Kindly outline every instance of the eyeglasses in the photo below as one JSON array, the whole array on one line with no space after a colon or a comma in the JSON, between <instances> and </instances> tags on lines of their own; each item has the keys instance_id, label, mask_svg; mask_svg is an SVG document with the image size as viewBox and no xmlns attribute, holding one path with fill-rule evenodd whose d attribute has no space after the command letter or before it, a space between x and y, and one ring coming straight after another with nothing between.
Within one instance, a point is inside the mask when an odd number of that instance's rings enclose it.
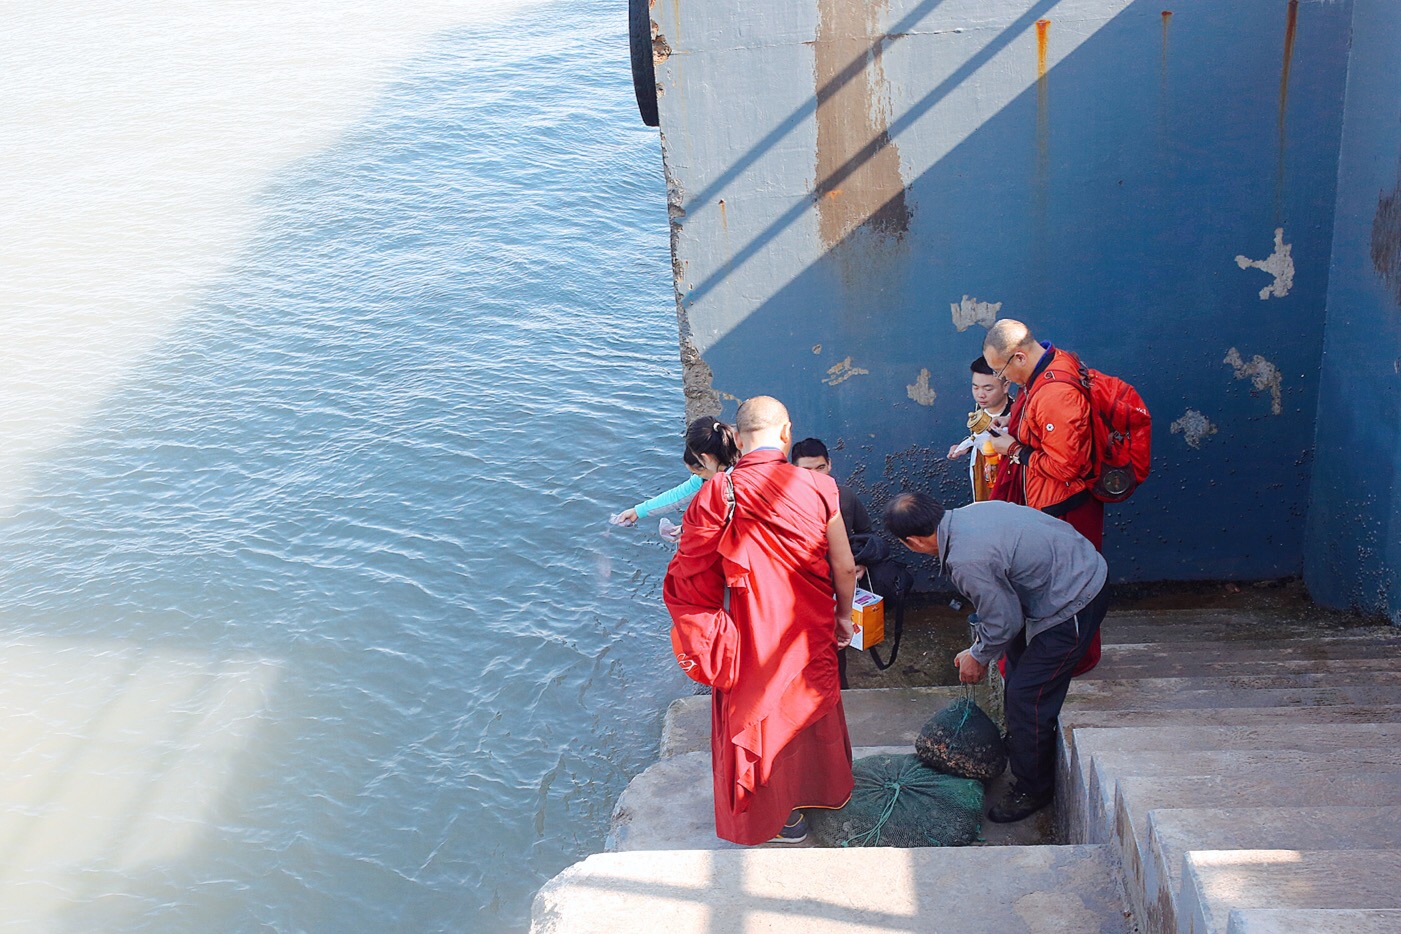
<instances>
[{"instance_id":1,"label":"eyeglasses","mask_svg":"<svg viewBox=\"0 0 1401 934\"><path fill-rule=\"evenodd\" d=\"M1008 360L1001 369L994 371L994 377L1000 380L1006 381L1004 374L1006 370L1011 364L1015 357L1022 354L1022 352L1018 351L1009 356Z\"/></svg>"}]
</instances>

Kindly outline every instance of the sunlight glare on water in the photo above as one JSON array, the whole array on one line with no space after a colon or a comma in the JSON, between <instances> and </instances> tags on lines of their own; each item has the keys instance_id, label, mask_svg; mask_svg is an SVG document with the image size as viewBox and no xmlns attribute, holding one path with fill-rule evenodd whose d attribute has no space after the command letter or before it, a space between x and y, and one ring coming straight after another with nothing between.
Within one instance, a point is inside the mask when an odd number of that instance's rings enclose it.
<instances>
[{"instance_id":1,"label":"sunlight glare on water","mask_svg":"<svg viewBox=\"0 0 1401 934\"><path fill-rule=\"evenodd\" d=\"M659 150L633 109L623 8L590 2L473 7L447 4L190 8L57 4L3 13L16 58L0 110L20 132L3 157L5 345L0 425L0 812L0 921L30 930L524 931L533 890L571 862L600 849L615 796L654 756L664 703L687 689L670 661L659 587L668 552L652 531L608 529L606 515L680 479L681 395Z\"/></svg>"}]
</instances>

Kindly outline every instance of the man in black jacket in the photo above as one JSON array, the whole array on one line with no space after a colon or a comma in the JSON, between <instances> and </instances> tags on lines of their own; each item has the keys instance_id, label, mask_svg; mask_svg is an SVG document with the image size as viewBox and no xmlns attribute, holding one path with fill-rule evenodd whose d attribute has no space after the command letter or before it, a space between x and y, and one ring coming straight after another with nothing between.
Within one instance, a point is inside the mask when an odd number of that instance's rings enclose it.
<instances>
[{"instance_id":1,"label":"man in black jacket","mask_svg":"<svg viewBox=\"0 0 1401 934\"><path fill-rule=\"evenodd\" d=\"M790 452L790 461L793 465L825 474L831 475L831 458L825 443L818 439L810 437L794 443ZM839 503L849 540L856 534L870 534L873 529L873 524L865 507L853 491L838 483ZM858 576L865 572L858 566Z\"/></svg>"},{"instance_id":2,"label":"man in black jacket","mask_svg":"<svg viewBox=\"0 0 1401 934\"><path fill-rule=\"evenodd\" d=\"M885 598L887 611L895 621L895 638L889 662L874 656L877 667L882 670L894 663L903 622L904 599L913 583L912 577L904 567L891 558L889 545L874 529L866 507L852 490L838 483L839 506L857 567L858 586L863 586ZM790 452L790 462L796 466L830 475L832 462L828 449L820 439L810 437L794 443ZM842 689L849 687L847 675L847 652L845 648L839 651L839 673Z\"/></svg>"}]
</instances>

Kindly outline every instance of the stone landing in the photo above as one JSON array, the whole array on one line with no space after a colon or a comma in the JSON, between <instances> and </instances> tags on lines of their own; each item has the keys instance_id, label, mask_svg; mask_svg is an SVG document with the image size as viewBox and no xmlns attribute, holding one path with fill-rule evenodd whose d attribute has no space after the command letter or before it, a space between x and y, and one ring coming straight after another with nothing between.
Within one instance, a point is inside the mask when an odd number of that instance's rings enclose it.
<instances>
[{"instance_id":1,"label":"stone landing","mask_svg":"<svg viewBox=\"0 0 1401 934\"><path fill-rule=\"evenodd\" d=\"M712 834L708 751L708 697L683 698L668 710L661 761L635 778L618 802L606 852L577 863L542 888L534 907L534 931L579 934L766 932L1162 932L1166 934L1401 934L1401 654L1401 632L1385 628L1340 629L1227 611L1110 614L1101 666L1074 684L1063 714L1057 806L1019 825L984 824L985 845L956 849L731 848ZM922 722L962 693L958 687L847 691L844 698L856 754L909 750Z\"/></svg>"}]
</instances>

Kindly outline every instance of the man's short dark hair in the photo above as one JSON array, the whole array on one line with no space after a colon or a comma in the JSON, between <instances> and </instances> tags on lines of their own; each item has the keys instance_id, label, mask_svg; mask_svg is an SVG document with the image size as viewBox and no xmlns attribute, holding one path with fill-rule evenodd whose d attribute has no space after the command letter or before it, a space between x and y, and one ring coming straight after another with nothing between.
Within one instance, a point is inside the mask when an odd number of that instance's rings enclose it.
<instances>
[{"instance_id":1,"label":"man's short dark hair","mask_svg":"<svg viewBox=\"0 0 1401 934\"><path fill-rule=\"evenodd\" d=\"M901 493L887 505L884 515L885 526L891 534L900 539L917 536L924 537L934 534L946 511L943 505L924 493Z\"/></svg>"},{"instance_id":2,"label":"man's short dark hair","mask_svg":"<svg viewBox=\"0 0 1401 934\"><path fill-rule=\"evenodd\" d=\"M985 356L981 355L970 364L971 373L992 376L996 373L987 362Z\"/></svg>"},{"instance_id":3,"label":"man's short dark hair","mask_svg":"<svg viewBox=\"0 0 1401 934\"><path fill-rule=\"evenodd\" d=\"M819 457L830 461L830 455L826 446L820 439L809 437L793 444L790 451L790 462L796 464L800 458L809 457Z\"/></svg>"}]
</instances>

